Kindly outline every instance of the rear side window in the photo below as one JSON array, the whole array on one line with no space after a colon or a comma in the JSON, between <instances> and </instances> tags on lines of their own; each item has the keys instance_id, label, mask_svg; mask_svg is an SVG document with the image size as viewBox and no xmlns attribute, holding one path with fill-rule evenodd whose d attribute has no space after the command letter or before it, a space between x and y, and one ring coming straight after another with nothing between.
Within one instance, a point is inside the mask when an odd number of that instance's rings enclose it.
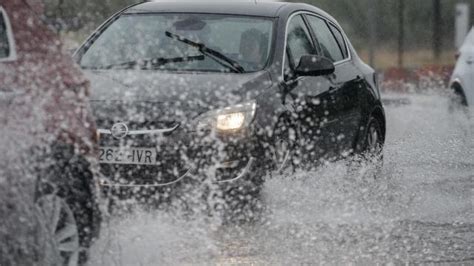
<instances>
[{"instance_id":1,"label":"rear side window","mask_svg":"<svg viewBox=\"0 0 474 266\"><path fill-rule=\"evenodd\" d=\"M341 61L345 58L343 54L339 44L336 40L328 25L325 20L315 16L307 16L309 23L315 34L320 45L323 55L334 62Z\"/></svg>"},{"instance_id":2,"label":"rear side window","mask_svg":"<svg viewBox=\"0 0 474 266\"><path fill-rule=\"evenodd\" d=\"M329 24L330 27L338 43L343 55L344 59L346 59L349 57L348 54L348 50L343 36L340 30L333 25L331 24Z\"/></svg>"},{"instance_id":3,"label":"rear side window","mask_svg":"<svg viewBox=\"0 0 474 266\"><path fill-rule=\"evenodd\" d=\"M1 6L0 9L0 60L3 61L11 60L15 59L15 56L14 43L9 22L8 17L5 11Z\"/></svg>"}]
</instances>

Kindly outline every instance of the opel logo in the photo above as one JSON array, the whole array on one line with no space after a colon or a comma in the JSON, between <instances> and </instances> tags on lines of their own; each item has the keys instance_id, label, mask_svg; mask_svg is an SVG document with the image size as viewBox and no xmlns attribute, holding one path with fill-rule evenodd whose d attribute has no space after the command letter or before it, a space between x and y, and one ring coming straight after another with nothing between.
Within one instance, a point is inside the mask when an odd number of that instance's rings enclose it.
<instances>
[{"instance_id":1,"label":"opel logo","mask_svg":"<svg viewBox=\"0 0 474 266\"><path fill-rule=\"evenodd\" d=\"M124 123L117 123L112 126L111 131L112 136L118 139L124 138L124 137L128 135L129 131L129 130L126 124Z\"/></svg>"}]
</instances>

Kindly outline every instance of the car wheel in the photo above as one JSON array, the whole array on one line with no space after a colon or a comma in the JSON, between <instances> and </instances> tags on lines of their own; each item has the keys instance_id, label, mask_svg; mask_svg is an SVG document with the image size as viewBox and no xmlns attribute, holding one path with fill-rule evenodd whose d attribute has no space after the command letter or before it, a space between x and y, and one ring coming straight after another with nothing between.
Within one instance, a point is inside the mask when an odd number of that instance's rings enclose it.
<instances>
[{"instance_id":1,"label":"car wheel","mask_svg":"<svg viewBox=\"0 0 474 266\"><path fill-rule=\"evenodd\" d=\"M46 160L49 166L42 169L39 173L36 196L36 201L39 202L44 198L56 197L62 199L71 211L75 220L76 226L78 231L80 251L79 254L79 264L86 264L88 257L88 250L92 243L99 235L101 221L101 217L97 198L94 192L93 175L90 169L90 165L84 157L74 154L74 148L67 145L60 145L52 148L52 155L46 156Z\"/></svg>"},{"instance_id":2,"label":"car wheel","mask_svg":"<svg viewBox=\"0 0 474 266\"><path fill-rule=\"evenodd\" d=\"M61 259L61 265L75 266L80 264L80 256L81 250L79 236L79 228L72 210L65 200L55 195L45 195L37 200L36 205L37 210L46 228L52 239L52 244L56 257Z\"/></svg>"},{"instance_id":3,"label":"car wheel","mask_svg":"<svg viewBox=\"0 0 474 266\"><path fill-rule=\"evenodd\" d=\"M377 119L373 118L372 117L368 125L367 132L365 140L365 151L371 155L379 155L381 154L384 142L383 137L383 133L381 124Z\"/></svg>"},{"instance_id":4,"label":"car wheel","mask_svg":"<svg viewBox=\"0 0 474 266\"><path fill-rule=\"evenodd\" d=\"M364 141L363 157L367 161L375 165L376 169L375 177L379 176L380 173L383 166L383 155L384 137L382 128L382 124L377 118L371 117L369 121Z\"/></svg>"},{"instance_id":5,"label":"car wheel","mask_svg":"<svg viewBox=\"0 0 474 266\"><path fill-rule=\"evenodd\" d=\"M450 110L452 110L459 106L464 107L468 106L467 100L463 89L460 85L456 84L454 84L451 89L452 89L452 92L450 102Z\"/></svg>"},{"instance_id":6,"label":"car wheel","mask_svg":"<svg viewBox=\"0 0 474 266\"><path fill-rule=\"evenodd\" d=\"M293 157L295 150L296 131L294 127L291 126L290 122L282 118L275 129L273 133L273 142L272 146L271 153L273 168L273 174L280 174L286 170L294 171L295 169L293 159Z\"/></svg>"}]
</instances>

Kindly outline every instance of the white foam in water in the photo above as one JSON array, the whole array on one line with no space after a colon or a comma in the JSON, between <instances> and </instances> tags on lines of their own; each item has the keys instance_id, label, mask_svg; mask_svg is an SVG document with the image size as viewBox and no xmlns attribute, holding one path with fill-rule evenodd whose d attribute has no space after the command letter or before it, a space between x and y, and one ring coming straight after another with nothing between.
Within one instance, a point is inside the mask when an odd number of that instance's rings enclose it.
<instances>
[{"instance_id":1,"label":"white foam in water","mask_svg":"<svg viewBox=\"0 0 474 266\"><path fill-rule=\"evenodd\" d=\"M472 260L474 256L474 213L473 209L474 173L474 123L463 110L450 112L446 98L435 95L387 95L385 96L402 104L387 104L388 133L384 156L385 163L381 178L375 180L367 176L373 166L369 164L356 169L348 168L347 162L333 163L311 172L300 172L291 176L282 175L267 181L263 193L269 213L261 224L236 227L230 226L217 228L203 221L182 221L166 218L167 214L139 212L127 217L111 218L100 240L95 244L90 264L95 265L248 264L293 264L316 263L329 264L366 263L447 262Z\"/></svg>"},{"instance_id":2,"label":"white foam in water","mask_svg":"<svg viewBox=\"0 0 474 266\"><path fill-rule=\"evenodd\" d=\"M206 261L210 259L209 255L216 252L215 243L211 241L210 232L211 228L196 221L190 222L178 221L174 220L166 215L161 215L140 211L136 211L128 216L112 220L112 224L102 232L102 238L97 244L92 252L92 256L91 265L172 265L186 262L189 263L195 261Z\"/></svg>"}]
</instances>

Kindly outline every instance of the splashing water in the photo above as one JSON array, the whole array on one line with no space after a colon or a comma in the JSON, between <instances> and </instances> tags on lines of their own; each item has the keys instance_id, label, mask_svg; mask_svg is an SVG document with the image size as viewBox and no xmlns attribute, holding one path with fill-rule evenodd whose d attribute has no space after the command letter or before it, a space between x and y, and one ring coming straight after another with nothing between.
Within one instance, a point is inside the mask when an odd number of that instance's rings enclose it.
<instances>
[{"instance_id":1,"label":"splashing water","mask_svg":"<svg viewBox=\"0 0 474 266\"><path fill-rule=\"evenodd\" d=\"M282 175L266 181L264 192L265 212L263 220L257 223L237 226L220 226L209 222L205 219L182 221L171 218L165 213L136 211L127 215L110 219L91 256L90 265L227 264L341 264L353 263L362 264L385 263L474 262L474 123L468 112L461 110L449 111L447 98L436 95L392 95L385 95L388 124L383 171L376 180L372 176L373 166L367 163L355 168L347 162L332 163L310 172L299 172L290 176Z\"/></svg>"}]
</instances>

